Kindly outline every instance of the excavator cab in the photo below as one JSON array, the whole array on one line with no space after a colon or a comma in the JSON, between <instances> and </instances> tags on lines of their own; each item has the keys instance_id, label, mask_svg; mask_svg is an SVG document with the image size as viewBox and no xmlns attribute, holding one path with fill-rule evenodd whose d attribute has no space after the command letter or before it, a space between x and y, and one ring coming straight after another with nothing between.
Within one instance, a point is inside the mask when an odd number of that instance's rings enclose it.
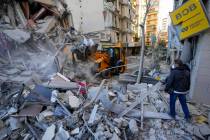
<instances>
[{"instance_id":1,"label":"excavator cab","mask_svg":"<svg viewBox=\"0 0 210 140\"><path fill-rule=\"evenodd\" d=\"M91 70L95 73L101 73L101 76L104 78L108 78L112 76L112 75L116 75L120 73L122 73L126 70L126 66L125 66L127 62L126 63L125 51L125 47L124 49L120 43L113 47L109 47L105 48L101 51L97 51L94 55L94 68Z\"/></svg>"}]
</instances>

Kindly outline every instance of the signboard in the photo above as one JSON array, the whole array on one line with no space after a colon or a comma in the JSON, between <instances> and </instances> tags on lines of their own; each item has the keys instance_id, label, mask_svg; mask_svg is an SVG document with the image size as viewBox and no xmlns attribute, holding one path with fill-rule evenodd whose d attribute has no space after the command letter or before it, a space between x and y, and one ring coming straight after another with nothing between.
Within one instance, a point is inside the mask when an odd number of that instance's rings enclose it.
<instances>
[{"instance_id":1,"label":"signboard","mask_svg":"<svg viewBox=\"0 0 210 140\"><path fill-rule=\"evenodd\" d=\"M192 36L196 34L209 28L210 26L209 21L204 10L203 4L202 4L200 0L188 0L187 2L180 7L174 11L170 13L170 17L171 17L173 25L177 26L179 29L179 36L180 40L182 40Z\"/></svg>"}]
</instances>

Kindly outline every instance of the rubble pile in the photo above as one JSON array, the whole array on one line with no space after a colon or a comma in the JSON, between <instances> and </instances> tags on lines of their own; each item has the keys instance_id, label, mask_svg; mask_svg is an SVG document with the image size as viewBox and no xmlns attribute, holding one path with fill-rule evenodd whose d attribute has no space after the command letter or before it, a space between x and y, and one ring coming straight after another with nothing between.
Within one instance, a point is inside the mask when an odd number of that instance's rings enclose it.
<instances>
[{"instance_id":1,"label":"rubble pile","mask_svg":"<svg viewBox=\"0 0 210 140\"><path fill-rule=\"evenodd\" d=\"M192 124L184 121L181 117L177 117L177 120L174 120L167 114L168 110L167 99L162 95L161 86L161 82L154 85L144 83L140 84L131 84L114 80L102 80L100 84L74 81L57 72L52 79L45 83L26 85L15 82L6 81L1 84L0 104L0 139L41 139L46 140L53 139L57 140L80 139L99 139L97 140L109 139L113 140L120 139L149 139L153 140L158 139L205 139L209 137L209 126L202 122L202 124Z\"/></svg>"},{"instance_id":2,"label":"rubble pile","mask_svg":"<svg viewBox=\"0 0 210 140\"><path fill-rule=\"evenodd\" d=\"M71 51L71 46L74 46L75 41L77 42L81 41L76 37L74 30L70 11L67 8L67 6L63 0L43 0L45 1L36 0L28 1L30 0L21 1L11 0L6 1L1 1L0 9L0 81L4 81L8 80L20 82L25 82L34 81L39 82L35 79L49 79L50 75L57 72L61 71L65 61Z\"/></svg>"}]
</instances>

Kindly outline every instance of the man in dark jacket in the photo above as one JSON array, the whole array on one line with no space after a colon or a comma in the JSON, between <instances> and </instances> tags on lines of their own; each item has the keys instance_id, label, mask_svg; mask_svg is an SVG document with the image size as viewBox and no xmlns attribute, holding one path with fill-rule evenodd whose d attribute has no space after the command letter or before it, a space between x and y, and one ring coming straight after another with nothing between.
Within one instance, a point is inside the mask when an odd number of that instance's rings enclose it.
<instances>
[{"instance_id":1,"label":"man in dark jacket","mask_svg":"<svg viewBox=\"0 0 210 140\"><path fill-rule=\"evenodd\" d=\"M176 114L175 110L175 106L176 100L178 98L182 107L183 111L185 115L185 119L188 120L189 120L190 116L189 110L186 101L186 95L189 91L190 87L190 72L182 62L182 61L178 59L176 60L175 61L175 67L171 72L168 78L167 78L165 91L169 93L170 93L170 114L174 119Z\"/></svg>"}]
</instances>

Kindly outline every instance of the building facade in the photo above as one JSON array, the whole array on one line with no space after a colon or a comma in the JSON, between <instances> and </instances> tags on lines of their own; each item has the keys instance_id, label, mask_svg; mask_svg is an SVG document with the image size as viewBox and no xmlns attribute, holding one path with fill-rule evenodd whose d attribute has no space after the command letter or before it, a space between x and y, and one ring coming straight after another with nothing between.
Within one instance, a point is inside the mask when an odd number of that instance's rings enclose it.
<instances>
[{"instance_id":1,"label":"building facade","mask_svg":"<svg viewBox=\"0 0 210 140\"><path fill-rule=\"evenodd\" d=\"M164 41L167 45L168 41L168 18L163 18L161 22L161 29L159 31L159 39L158 37L159 41Z\"/></svg>"},{"instance_id":2,"label":"building facade","mask_svg":"<svg viewBox=\"0 0 210 140\"><path fill-rule=\"evenodd\" d=\"M191 70L191 81L190 96L192 100L198 103L210 105L209 98L210 100L210 62L208 61L210 58L210 44L209 40L210 36L210 30L208 29L199 33L193 35L181 41L179 41L179 35L176 30L175 26L171 26L169 31L169 46L172 58L181 58L184 63L188 64ZM203 2L203 8L206 12L206 15L209 20L210 18L210 1L200 1L199 2ZM176 8L182 6L187 1L185 0L176 0L174 1L175 5L174 8ZM198 2L198 1L190 1L193 2Z\"/></svg>"},{"instance_id":3,"label":"building facade","mask_svg":"<svg viewBox=\"0 0 210 140\"><path fill-rule=\"evenodd\" d=\"M138 33L139 29L139 25L138 27L139 22L138 17L139 19L138 12L138 0L92 0L87 2L87 0L72 0L70 1L66 0L69 6L70 11L72 12L74 24L76 28L82 32L87 33L97 33L97 35L99 39L102 46L106 45L111 46L115 45L117 43L121 43L125 45L126 46L133 43L138 41L139 35Z\"/></svg>"},{"instance_id":4,"label":"building facade","mask_svg":"<svg viewBox=\"0 0 210 140\"><path fill-rule=\"evenodd\" d=\"M158 34L158 22L159 18L158 20L159 8L159 0L156 0L152 1L152 7L150 9L146 19L146 28L145 32L146 30L145 34L146 38L145 37L146 46L151 46L152 44L152 38L155 38L153 37L157 38Z\"/></svg>"}]
</instances>

